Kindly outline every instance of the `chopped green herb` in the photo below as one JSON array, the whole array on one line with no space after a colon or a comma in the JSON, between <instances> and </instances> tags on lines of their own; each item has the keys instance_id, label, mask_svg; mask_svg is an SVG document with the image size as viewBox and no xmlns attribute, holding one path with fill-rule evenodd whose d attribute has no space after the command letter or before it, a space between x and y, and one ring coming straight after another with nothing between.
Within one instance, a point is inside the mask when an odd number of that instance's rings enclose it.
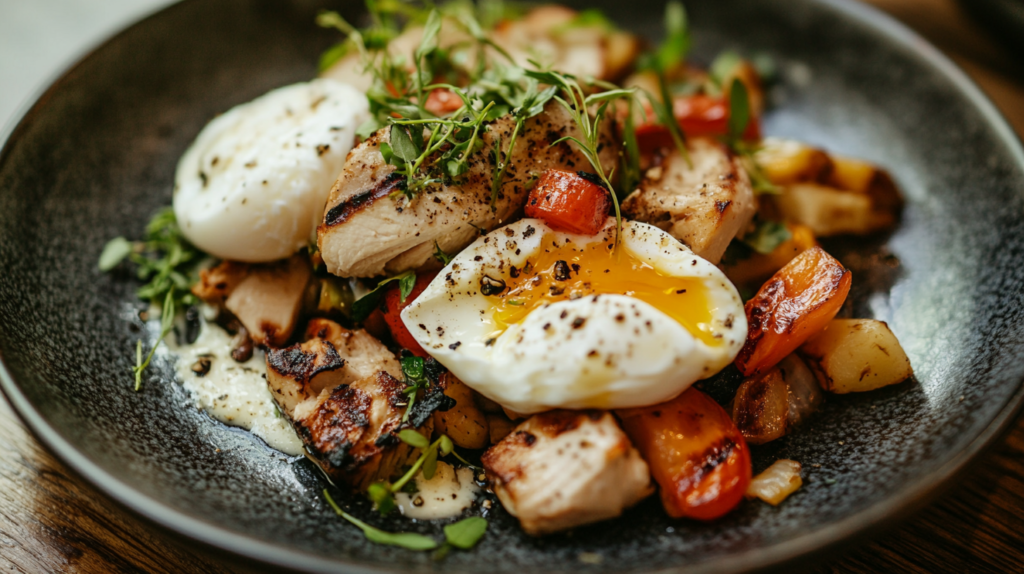
<instances>
[{"instance_id":1,"label":"chopped green herb","mask_svg":"<svg viewBox=\"0 0 1024 574\"><path fill-rule=\"evenodd\" d=\"M712 63L708 71L711 78L719 88L725 88L725 82L742 62L742 58L738 53L731 51L727 51L718 55Z\"/></svg>"},{"instance_id":2,"label":"chopped green herb","mask_svg":"<svg viewBox=\"0 0 1024 574\"><path fill-rule=\"evenodd\" d=\"M737 142L741 142L751 117L748 91L744 82L737 78L733 80L730 89L730 108L728 122L728 137L733 146L736 147Z\"/></svg>"},{"instance_id":3,"label":"chopped green herb","mask_svg":"<svg viewBox=\"0 0 1024 574\"><path fill-rule=\"evenodd\" d=\"M780 245L791 238L792 234L784 223L773 221L760 221L753 231L744 236L741 241L746 245L758 253L764 254L768 254L772 252Z\"/></svg>"},{"instance_id":4,"label":"chopped green herb","mask_svg":"<svg viewBox=\"0 0 1024 574\"><path fill-rule=\"evenodd\" d=\"M134 244L123 237L118 237L109 241L105 246L99 259L98 265L100 270L105 272L113 269L133 251Z\"/></svg>"},{"instance_id":5,"label":"chopped green herb","mask_svg":"<svg viewBox=\"0 0 1024 574\"><path fill-rule=\"evenodd\" d=\"M428 448L430 444L427 438L417 431L412 429L405 429L399 432L399 438L407 444L416 448L424 449Z\"/></svg>"},{"instance_id":6,"label":"chopped green herb","mask_svg":"<svg viewBox=\"0 0 1024 574\"><path fill-rule=\"evenodd\" d=\"M380 544L395 546L417 551L424 551L436 549L438 545L435 540L424 535L413 533L389 533L371 526L363 522L341 509L324 488L323 495L329 504L337 514L360 529L368 540Z\"/></svg>"},{"instance_id":7,"label":"chopped green herb","mask_svg":"<svg viewBox=\"0 0 1024 574\"><path fill-rule=\"evenodd\" d=\"M454 256L449 255L442 250L439 245L435 239L435 247L434 256L443 266L447 266L454 258Z\"/></svg>"},{"instance_id":8,"label":"chopped green herb","mask_svg":"<svg viewBox=\"0 0 1024 574\"><path fill-rule=\"evenodd\" d=\"M481 517L470 517L444 527L444 531L447 543L455 547L462 549L472 549L482 537L486 531L488 524L487 520Z\"/></svg>"},{"instance_id":9,"label":"chopped green herb","mask_svg":"<svg viewBox=\"0 0 1024 574\"><path fill-rule=\"evenodd\" d=\"M442 559L454 548L469 550L475 546L485 533L488 526L487 520L481 517L470 517L444 527L445 542L432 557L436 560Z\"/></svg>"},{"instance_id":10,"label":"chopped green herb","mask_svg":"<svg viewBox=\"0 0 1024 574\"><path fill-rule=\"evenodd\" d=\"M416 276L414 271L410 270L397 275L387 278L378 283L376 287L364 296L354 301L351 306L352 312L352 320L356 322L363 322L379 304L386 285L391 282L396 281L400 281L400 289L407 289L405 294L406 298L415 284Z\"/></svg>"}]
</instances>

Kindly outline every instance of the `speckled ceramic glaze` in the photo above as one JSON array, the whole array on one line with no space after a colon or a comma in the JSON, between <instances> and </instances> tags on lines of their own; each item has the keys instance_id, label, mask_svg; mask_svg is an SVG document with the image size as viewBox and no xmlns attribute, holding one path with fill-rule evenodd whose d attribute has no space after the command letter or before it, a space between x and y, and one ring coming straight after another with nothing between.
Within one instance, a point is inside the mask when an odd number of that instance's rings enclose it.
<instances>
[{"instance_id":1,"label":"speckled ceramic glaze","mask_svg":"<svg viewBox=\"0 0 1024 574\"><path fill-rule=\"evenodd\" d=\"M119 234L138 238L151 212L170 202L175 161L213 115L281 85L312 77L319 52L338 38L312 24L319 1L193 0L179 4L127 30L84 59L53 85L12 131L0 158L0 348L3 389L26 422L57 455L112 498L165 527L215 547L271 563L312 571L427 570L509 572L737 571L770 566L882 528L933 496L989 442L1015 413L1024 376L1024 217L1024 154L1011 132L976 88L924 41L869 9L850 3L792 0L690 2L697 58L705 62L724 47L774 56L781 76L764 129L770 135L791 136L888 166L909 200L901 226L891 237L826 245L854 271L854 289L846 314L886 319L903 343L917 372L917 379L877 393L829 398L823 410L795 434L755 450L755 471L784 456L803 463L805 486L778 508L750 502L722 521L706 525L668 519L652 499L617 520L538 540L529 537L496 505L488 534L473 552L454 552L440 565L425 554L367 544L358 530L336 517L319 494L325 484L311 464L276 455L248 434L220 425L195 409L163 359L148 371L141 393L132 392L130 371L140 326L132 276L100 274L95 263L106 240ZM661 4L639 0L605 6L616 22L653 38L661 32ZM364 503L337 493L353 512L387 529L402 527L440 537L442 524L375 519ZM339 6L351 20L359 20L359 7L351 2Z\"/></svg>"}]
</instances>

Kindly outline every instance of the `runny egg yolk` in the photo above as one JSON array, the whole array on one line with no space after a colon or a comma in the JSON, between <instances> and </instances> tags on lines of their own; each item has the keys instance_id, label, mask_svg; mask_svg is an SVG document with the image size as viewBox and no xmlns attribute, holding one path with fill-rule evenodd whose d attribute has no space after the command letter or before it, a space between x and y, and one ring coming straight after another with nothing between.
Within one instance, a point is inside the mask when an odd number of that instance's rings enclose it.
<instances>
[{"instance_id":1,"label":"runny egg yolk","mask_svg":"<svg viewBox=\"0 0 1024 574\"><path fill-rule=\"evenodd\" d=\"M614 250L611 242L594 242L578 248L573 242L558 244L552 236L546 236L541 244L546 246L543 252L530 258L521 269L512 266L500 280L491 282L490 298L494 305L494 320L502 331L522 321L536 308L559 301L575 299L594 294L619 294L633 297L648 303L678 322L697 338L711 346L719 346L721 342L711 330L712 315L706 286L700 278L665 275L638 258L624 244Z\"/></svg>"}]
</instances>

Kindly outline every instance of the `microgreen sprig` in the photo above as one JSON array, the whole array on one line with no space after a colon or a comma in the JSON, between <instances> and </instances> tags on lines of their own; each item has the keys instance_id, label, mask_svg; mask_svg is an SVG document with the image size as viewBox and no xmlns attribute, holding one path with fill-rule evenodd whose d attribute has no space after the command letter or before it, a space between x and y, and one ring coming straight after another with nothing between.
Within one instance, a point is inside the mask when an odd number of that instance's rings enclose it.
<instances>
[{"instance_id":1,"label":"microgreen sprig","mask_svg":"<svg viewBox=\"0 0 1024 574\"><path fill-rule=\"evenodd\" d=\"M488 525L487 520L481 517L469 517L444 527L445 543L439 548L437 543L433 538L416 533L390 533L374 527L360 520L343 510L330 495L327 489L323 489L323 496L336 514L361 530L366 538L372 542L384 545L394 546L416 551L426 551L438 549L434 556L437 560L442 559L446 556L451 548L467 550L475 546L484 535Z\"/></svg>"},{"instance_id":2,"label":"microgreen sprig","mask_svg":"<svg viewBox=\"0 0 1024 574\"><path fill-rule=\"evenodd\" d=\"M136 364L132 369L135 380L135 391L140 390L143 371L149 366L157 345L173 330L173 323L177 311L198 301L189 289L197 281L197 266L205 255L189 243L181 232L172 208L168 207L157 212L147 225L144 240L134 243L122 237L113 238L105 246L97 263L101 271L110 272L126 259L136 264L138 278L147 282L137 292L138 297L151 303L161 303L161 332L146 357L142 357L142 340L136 342Z\"/></svg>"}]
</instances>

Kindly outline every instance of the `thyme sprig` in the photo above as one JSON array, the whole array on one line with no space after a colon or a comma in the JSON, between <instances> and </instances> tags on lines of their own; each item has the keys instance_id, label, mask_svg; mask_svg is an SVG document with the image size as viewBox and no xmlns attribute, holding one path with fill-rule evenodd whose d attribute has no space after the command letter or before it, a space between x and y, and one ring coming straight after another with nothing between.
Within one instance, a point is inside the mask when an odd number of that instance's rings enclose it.
<instances>
[{"instance_id":1,"label":"thyme sprig","mask_svg":"<svg viewBox=\"0 0 1024 574\"><path fill-rule=\"evenodd\" d=\"M611 182L615 168L606 172L600 158L602 125L610 105L614 101L623 99L632 100L638 91L634 88L626 89L617 88L588 94L573 76L555 71L529 71L525 73L540 82L557 88L560 93L553 96L568 112L582 135L582 139L575 136L563 136L550 145L555 145L568 141L575 143L586 158L611 195L616 219L616 242L622 225L622 217L618 197Z\"/></svg>"}]
</instances>

